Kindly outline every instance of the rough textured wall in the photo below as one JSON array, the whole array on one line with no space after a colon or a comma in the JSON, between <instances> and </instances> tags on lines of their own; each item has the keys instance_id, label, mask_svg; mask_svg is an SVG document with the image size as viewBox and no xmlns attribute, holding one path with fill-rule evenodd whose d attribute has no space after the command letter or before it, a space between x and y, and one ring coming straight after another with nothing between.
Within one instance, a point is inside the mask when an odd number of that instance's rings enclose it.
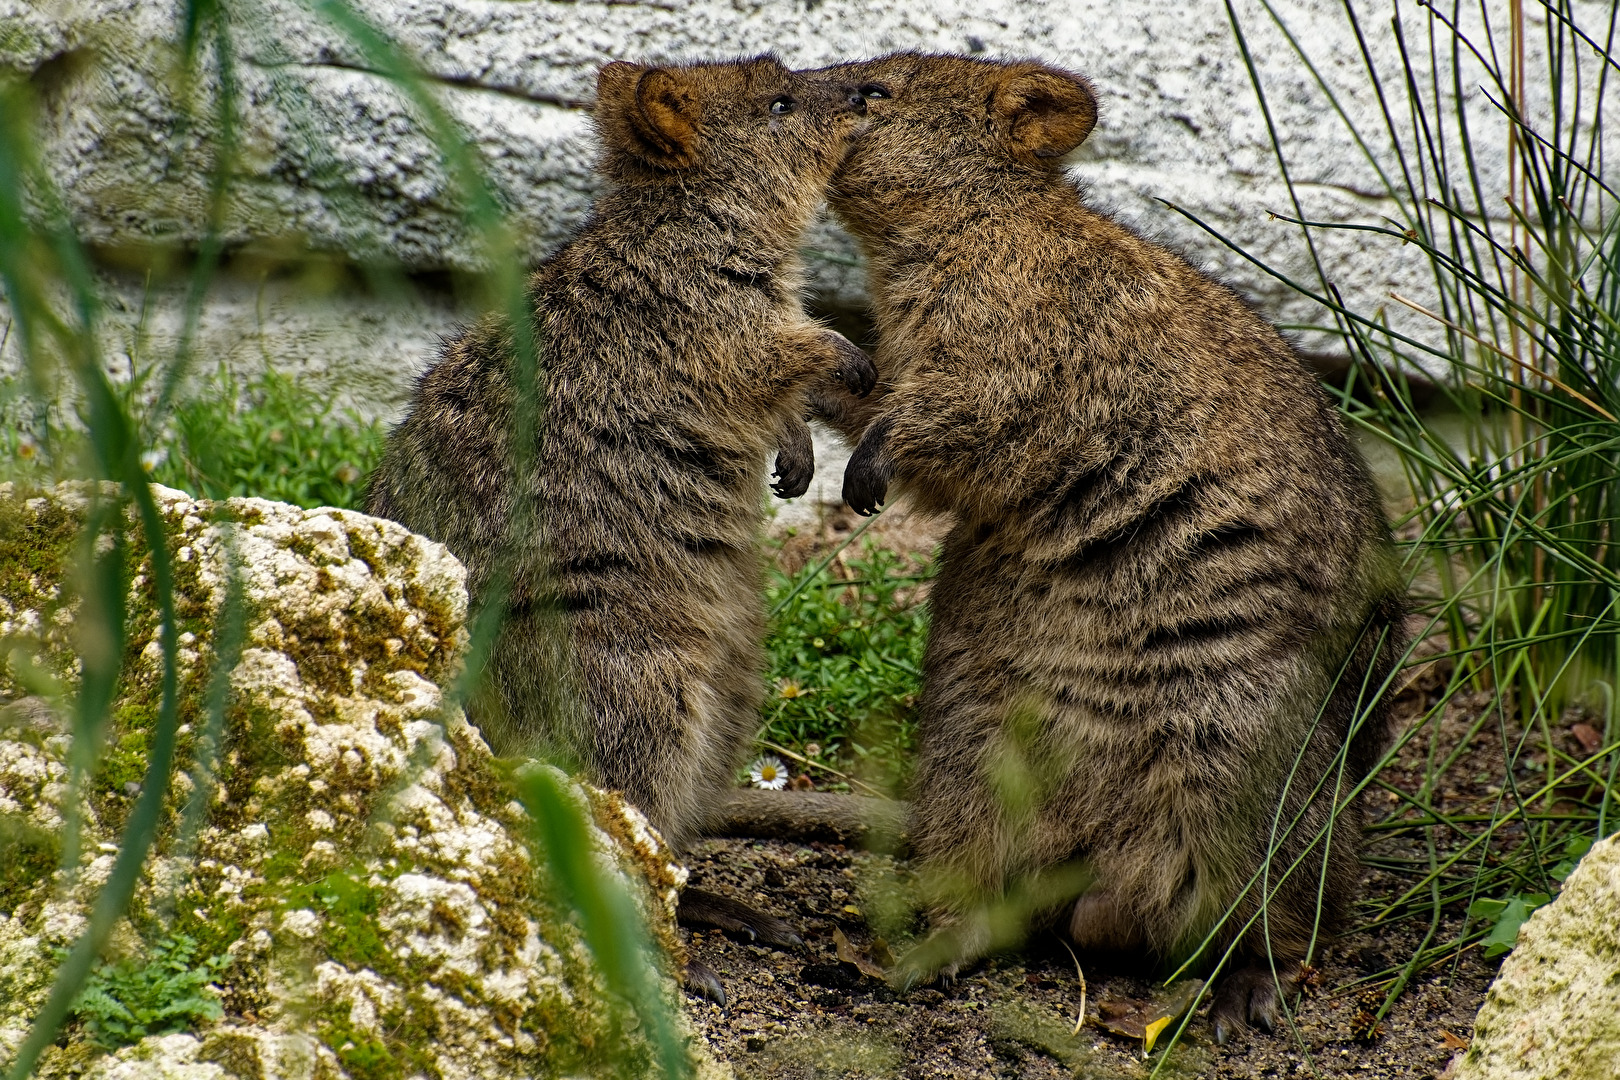
<instances>
[{"instance_id":1,"label":"rough textured wall","mask_svg":"<svg viewBox=\"0 0 1620 1080\"><path fill-rule=\"evenodd\" d=\"M1225 5L1217 0L947 0L898 4L888 0L357 0L357 8L409 49L481 157L531 259L560 242L585 211L593 187L588 113L597 66L613 58L662 62L776 50L788 63L806 66L907 48L1043 58L1090 75L1100 92L1102 121L1072 167L1092 200L1231 282L1283 324L1321 322L1317 308L1158 200L1171 200L1238 245L1313 289L1321 282L1297 230L1267 215L1294 212ZM352 45L297 0L230 3L242 96L242 154L223 229L230 243L267 254L313 248L342 265L378 259L418 273L474 267L482 260L438 159L411 107ZM78 227L113 266L117 252L155 244L194 248L205 231L213 82L191 89L196 119L186 128L172 71L178 0L84 0L41 7L32 0L0 0L0 68L32 78L46 103L39 125L43 152ZM278 306L275 277L227 282L202 317L203 354L246 368L267 362L303 371L370 413L394 414L437 337L469 313L429 285L383 301L345 285L339 272L326 300ZM1392 212L1375 169L1260 0L1234 1L1307 217L1376 223ZM1273 7L1391 176L1400 175L1358 45L1339 0L1277 0ZM1325 274L1353 306L1369 312L1387 305L1395 325L1424 337L1436 327L1386 299L1392 287L1422 299L1430 294L1422 256L1398 241L1358 231L1321 237L1317 250ZM160 357L180 325L174 295L149 296L142 280L112 277L109 357ZM826 224L809 241L814 289L823 305L860 308L863 278L848 237ZM1486 192L1505 191L1504 127L1471 65L1459 71ZM1398 104L1401 64L1385 7L1363 12L1362 30L1404 128L1411 121ZM1409 4L1400 15L1419 73L1427 66L1430 14ZM1530 69L1535 71L1540 7L1528 5ZM1601 5L1576 3L1576 15L1603 27ZM1305 344L1330 353L1337 347L1320 337Z\"/></svg>"},{"instance_id":2,"label":"rough textured wall","mask_svg":"<svg viewBox=\"0 0 1620 1080\"><path fill-rule=\"evenodd\" d=\"M40 1062L40 1077L186 1076L194 1080L376 1080L428 1076L442 1080L606 1076L649 1070L646 1048L605 997L570 911L559 904L526 813L499 775L478 732L444 704L440 686L458 670L466 640L464 570L444 549L391 523L339 510L310 511L252 498L209 503L156 487L175 568L181 676L179 755L157 841L109 953L140 960L180 933L196 942L196 961L215 957L222 1017L144 1039L109 1056L91 1040L81 1017ZM112 869L119 836L139 794L158 709L161 659L148 553L130 532L126 671L99 764L74 795L68 715L83 639L71 566L88 505L83 484L32 494L2 484L0 492L0 820L7 870L0 878L0 1069L5 1069L50 989L57 949L71 948ZM597 857L634 895L667 946L673 943L673 896L685 876L642 817L614 795L571 789L594 815ZM245 642L220 731L217 782L190 828L185 824L209 727L206 702L231 560L241 568ZM705 1048L692 1045L703 1075L714 1076ZM80 829L76 850L68 850L70 818ZM674 983L659 973L673 1010ZM61 697L37 695L56 680Z\"/></svg>"}]
</instances>

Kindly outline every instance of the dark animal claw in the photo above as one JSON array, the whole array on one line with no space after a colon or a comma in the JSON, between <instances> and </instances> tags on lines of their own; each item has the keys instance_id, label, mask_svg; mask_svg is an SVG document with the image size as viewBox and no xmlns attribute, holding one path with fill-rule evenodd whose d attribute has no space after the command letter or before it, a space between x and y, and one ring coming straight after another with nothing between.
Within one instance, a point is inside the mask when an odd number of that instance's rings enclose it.
<instances>
[{"instance_id":1,"label":"dark animal claw","mask_svg":"<svg viewBox=\"0 0 1620 1080\"><path fill-rule=\"evenodd\" d=\"M723 1011L726 1007L727 999L723 985L718 976L709 966L697 960L688 960L683 976L683 983L687 991L705 999L715 1002Z\"/></svg>"}]
</instances>

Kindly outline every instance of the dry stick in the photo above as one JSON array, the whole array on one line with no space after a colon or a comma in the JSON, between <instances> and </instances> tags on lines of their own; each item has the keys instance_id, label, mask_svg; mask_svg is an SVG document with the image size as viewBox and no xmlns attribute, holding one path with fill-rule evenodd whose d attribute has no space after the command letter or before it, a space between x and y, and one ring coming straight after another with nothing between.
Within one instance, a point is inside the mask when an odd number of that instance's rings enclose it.
<instances>
[{"instance_id":1,"label":"dry stick","mask_svg":"<svg viewBox=\"0 0 1620 1080\"><path fill-rule=\"evenodd\" d=\"M1060 937L1059 939L1074 960L1080 985L1080 998L1078 1016L1071 1035L1078 1036L1084 1025L1086 1014L1087 986L1085 978L1076 954L1069 944Z\"/></svg>"},{"instance_id":2,"label":"dry stick","mask_svg":"<svg viewBox=\"0 0 1620 1080\"><path fill-rule=\"evenodd\" d=\"M816 768L831 774L850 784L864 788L874 796L885 799L890 798L889 794L859 779L824 764L811 760L777 744L761 739L760 744L766 748L812 768Z\"/></svg>"},{"instance_id":3,"label":"dry stick","mask_svg":"<svg viewBox=\"0 0 1620 1080\"><path fill-rule=\"evenodd\" d=\"M1488 349L1542 379L1576 399L1611 422L1618 422L1616 416L1578 391L1559 380L1554 376L1514 356L1441 315L1392 291L1389 296L1399 303L1428 317L1463 335L1478 345Z\"/></svg>"}]
</instances>

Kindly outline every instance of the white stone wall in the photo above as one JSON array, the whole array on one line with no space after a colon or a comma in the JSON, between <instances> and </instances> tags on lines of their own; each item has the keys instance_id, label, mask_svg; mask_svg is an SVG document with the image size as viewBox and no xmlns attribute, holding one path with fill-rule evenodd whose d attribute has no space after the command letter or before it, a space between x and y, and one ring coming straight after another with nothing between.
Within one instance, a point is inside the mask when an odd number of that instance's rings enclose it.
<instances>
[{"instance_id":1,"label":"white stone wall","mask_svg":"<svg viewBox=\"0 0 1620 1080\"><path fill-rule=\"evenodd\" d=\"M480 156L530 259L560 243L586 210L594 185L588 108L598 65L610 60L676 61L774 50L792 65L811 66L903 48L1037 57L1089 74L1100 92L1102 121L1071 167L1093 203L1184 252L1195 264L1227 280L1283 325L1320 323L1321 310L1161 201L1168 200L1299 283L1318 290L1325 275L1358 310L1386 309L1392 324L1422 338L1436 327L1386 298L1392 289L1423 300L1433 292L1417 249L1367 232L1317 234L1318 271L1297 229L1268 215L1294 211L1224 3L1214 0L939 0L926 4L871 0L582 0L357 0L358 9L408 49ZM315 249L343 263L382 260L409 272L469 270L483 256L414 110L358 50L296 0L232 0L244 147L224 226L231 244L269 253ZM105 254L163 244L193 249L206 231L210 85L193 90L197 117L185 128L172 69L178 0L0 0L0 71L32 76L42 95L41 150L79 232ZM1275 11L1391 176L1399 169L1342 0L1233 0L1306 216L1319 221L1378 223L1393 212L1374 167L1269 12ZM385 301L338 288L322 304L262 304L257 280L224 281L203 320L204 352L233 364L271 363L302 369L369 413L395 414L436 338L472 312L428 287ZM825 223L808 240L814 288L821 303L854 310L862 304L862 276L847 235ZM1505 128L1471 64L1459 76L1487 193L1505 192ZM1392 101L1400 100L1401 62L1385 5L1363 4L1361 27ZM153 298L144 279L110 278L112 355ZM1430 13L1403 4L1401 22L1420 71L1427 63ZM1529 5L1529 70L1536 71L1540 6ZM1594 28L1606 25L1602 4L1576 3L1577 16ZM1304 337L1312 351L1336 352L1333 340Z\"/></svg>"}]
</instances>

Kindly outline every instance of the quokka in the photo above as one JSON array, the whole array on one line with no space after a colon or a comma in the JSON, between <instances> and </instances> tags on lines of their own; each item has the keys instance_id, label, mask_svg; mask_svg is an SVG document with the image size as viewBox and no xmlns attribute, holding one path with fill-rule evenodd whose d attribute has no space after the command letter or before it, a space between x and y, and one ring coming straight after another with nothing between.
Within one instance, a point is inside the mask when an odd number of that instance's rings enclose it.
<instances>
[{"instance_id":1,"label":"quokka","mask_svg":"<svg viewBox=\"0 0 1620 1080\"><path fill-rule=\"evenodd\" d=\"M501 580L509 581L509 614L490 655L488 693L472 703L473 717L499 754L568 754L603 786L620 789L676 847L691 839L724 796L755 737L763 694L763 579L759 541L765 463L776 450L779 493L802 493L813 469L803 414L809 385L832 377L857 396L869 391L876 374L862 350L805 317L797 246L866 111L859 93L794 73L767 55L749 61L656 68L613 62L600 71L595 122L603 146L598 169L610 185L574 238L542 264L527 284L540 367L538 403L518 392L511 327L493 316L450 341L416 387L408 416L392 433L369 489L368 509L442 542L466 564L475 605ZM799 940L785 923L689 889L681 914L786 944ZM518 410L529 410L537 440L526 455L512 453ZM526 505L535 527L513 536Z\"/></svg>"},{"instance_id":2,"label":"quokka","mask_svg":"<svg viewBox=\"0 0 1620 1080\"><path fill-rule=\"evenodd\" d=\"M1234 946L1212 1013L1219 1040L1247 1021L1269 1028L1315 934L1336 923L1358 877L1359 809L1333 806L1374 766L1390 739L1385 687L1405 645L1402 597L1379 497L1331 404L1289 344L1235 295L1171 252L1088 208L1059 164L1093 129L1098 107L1086 79L1037 63L904 54L824 70L832 84L856 83L869 98L868 128L833 180L829 203L866 252L884 390L865 401L828 394L819 411L858 442L845 476L845 500L870 514L895 484L921 508L954 514L932 595L910 841L936 883L937 934L900 963L903 980L949 975L997 943L988 910L1020 890L1028 898L1068 866L1092 884L1051 916L1078 946L1184 960L1215 930L1213 957Z\"/></svg>"}]
</instances>

